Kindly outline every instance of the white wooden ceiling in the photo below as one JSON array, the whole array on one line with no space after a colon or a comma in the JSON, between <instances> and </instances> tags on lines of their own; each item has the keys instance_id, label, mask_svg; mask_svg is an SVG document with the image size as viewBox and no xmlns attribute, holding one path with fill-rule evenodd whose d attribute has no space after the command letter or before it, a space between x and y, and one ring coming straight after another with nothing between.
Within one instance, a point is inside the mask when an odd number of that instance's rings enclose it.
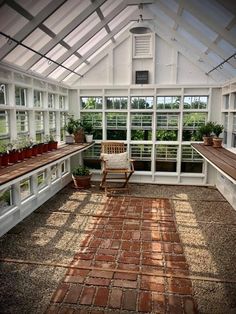
<instances>
[{"instance_id":1,"label":"white wooden ceiling","mask_svg":"<svg viewBox=\"0 0 236 314\"><path fill-rule=\"evenodd\" d=\"M79 76L84 65L95 66L93 60L99 60L98 56L103 54L109 45L115 45L124 34L129 35L129 29L140 14L139 4L143 3L143 15L155 33L168 42L206 73L217 67L210 75L217 71L221 74L224 81L236 77L236 16L236 1L226 0L83 0L0 0L0 61L5 64L9 64L20 67L25 71L30 71L55 80L69 84L72 77Z\"/></svg>"}]
</instances>

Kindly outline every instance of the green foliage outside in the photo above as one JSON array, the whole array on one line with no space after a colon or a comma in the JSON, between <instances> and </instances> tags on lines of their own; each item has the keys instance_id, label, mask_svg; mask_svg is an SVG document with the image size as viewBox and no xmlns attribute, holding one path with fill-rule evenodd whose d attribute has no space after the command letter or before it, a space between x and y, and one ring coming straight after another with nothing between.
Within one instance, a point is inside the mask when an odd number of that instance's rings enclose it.
<instances>
[{"instance_id":1,"label":"green foliage outside","mask_svg":"<svg viewBox=\"0 0 236 314\"><path fill-rule=\"evenodd\" d=\"M156 133L156 139L160 141L177 141L178 137L178 131L176 130L158 130Z\"/></svg>"}]
</instances>

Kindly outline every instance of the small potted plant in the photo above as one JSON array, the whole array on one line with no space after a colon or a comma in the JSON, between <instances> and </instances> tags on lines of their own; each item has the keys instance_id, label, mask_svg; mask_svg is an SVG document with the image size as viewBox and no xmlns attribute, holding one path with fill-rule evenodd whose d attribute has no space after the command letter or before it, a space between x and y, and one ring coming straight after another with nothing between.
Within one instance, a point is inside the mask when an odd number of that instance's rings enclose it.
<instances>
[{"instance_id":1,"label":"small potted plant","mask_svg":"<svg viewBox=\"0 0 236 314\"><path fill-rule=\"evenodd\" d=\"M200 126L198 132L200 136L203 140L203 144L207 146L211 146L213 142L213 138L212 136L214 123L212 122L208 122L204 125Z\"/></svg>"},{"instance_id":2,"label":"small potted plant","mask_svg":"<svg viewBox=\"0 0 236 314\"><path fill-rule=\"evenodd\" d=\"M223 132L224 126L219 124L215 123L213 127L213 132L215 135L215 137L213 139L213 147L218 148L222 147L222 143L223 139L218 137L221 136L219 135Z\"/></svg>"},{"instance_id":3,"label":"small potted plant","mask_svg":"<svg viewBox=\"0 0 236 314\"><path fill-rule=\"evenodd\" d=\"M49 136L48 146L50 151L51 150L57 150L58 146L58 140L57 142L52 134Z\"/></svg>"},{"instance_id":4,"label":"small potted plant","mask_svg":"<svg viewBox=\"0 0 236 314\"><path fill-rule=\"evenodd\" d=\"M85 134L86 142L89 143L93 141L93 126L91 122L87 122L85 121L83 125L84 130Z\"/></svg>"},{"instance_id":5,"label":"small potted plant","mask_svg":"<svg viewBox=\"0 0 236 314\"><path fill-rule=\"evenodd\" d=\"M75 143L84 143L84 130L82 122L81 123L80 119L76 119L78 120L74 120L74 135Z\"/></svg>"},{"instance_id":6,"label":"small potted plant","mask_svg":"<svg viewBox=\"0 0 236 314\"><path fill-rule=\"evenodd\" d=\"M75 125L75 121L72 115L71 117L69 117L67 122L64 127L65 131L69 134L66 135L66 144L73 144L74 142L74 137Z\"/></svg>"},{"instance_id":7,"label":"small potted plant","mask_svg":"<svg viewBox=\"0 0 236 314\"><path fill-rule=\"evenodd\" d=\"M4 143L0 143L0 165L1 167L5 167L8 166L9 160L9 156L7 146L8 145Z\"/></svg>"},{"instance_id":8,"label":"small potted plant","mask_svg":"<svg viewBox=\"0 0 236 314\"><path fill-rule=\"evenodd\" d=\"M91 186L91 173L88 167L80 165L79 166L74 169L73 168L72 174L72 178L74 183L74 187L78 189L83 189L92 187Z\"/></svg>"}]
</instances>

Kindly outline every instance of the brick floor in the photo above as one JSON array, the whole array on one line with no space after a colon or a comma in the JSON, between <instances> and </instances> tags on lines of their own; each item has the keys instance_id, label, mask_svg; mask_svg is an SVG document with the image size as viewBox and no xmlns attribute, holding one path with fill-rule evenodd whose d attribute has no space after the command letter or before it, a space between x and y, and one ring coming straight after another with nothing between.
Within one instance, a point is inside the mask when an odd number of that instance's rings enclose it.
<instances>
[{"instance_id":1,"label":"brick floor","mask_svg":"<svg viewBox=\"0 0 236 314\"><path fill-rule=\"evenodd\" d=\"M128 197L109 197L104 205L99 204L98 209L89 214L88 222L84 230L84 237L65 275L62 279L52 297L46 313L161 313L185 313L189 314L198 313L192 295L192 285L188 276L189 272L180 238L176 227L173 209L167 199L152 199ZM80 215L86 215L82 211Z\"/></svg>"}]
</instances>

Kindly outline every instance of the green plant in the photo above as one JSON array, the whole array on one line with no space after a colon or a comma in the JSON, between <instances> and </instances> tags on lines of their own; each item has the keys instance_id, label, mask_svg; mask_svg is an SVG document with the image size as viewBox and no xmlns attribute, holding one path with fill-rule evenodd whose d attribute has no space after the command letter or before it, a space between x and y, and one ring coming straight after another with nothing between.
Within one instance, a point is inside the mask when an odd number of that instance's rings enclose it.
<instances>
[{"instance_id":1,"label":"green plant","mask_svg":"<svg viewBox=\"0 0 236 314\"><path fill-rule=\"evenodd\" d=\"M214 123L212 122L207 122L206 124L199 127L198 132L201 137L206 136L206 137L210 137L213 131Z\"/></svg>"},{"instance_id":2,"label":"green plant","mask_svg":"<svg viewBox=\"0 0 236 314\"><path fill-rule=\"evenodd\" d=\"M7 148L7 144L3 143L0 143L0 154L3 154L7 153L8 149Z\"/></svg>"},{"instance_id":3,"label":"green plant","mask_svg":"<svg viewBox=\"0 0 236 314\"><path fill-rule=\"evenodd\" d=\"M215 137L219 137L219 136L222 132L224 128L224 126L216 123L213 125L213 133L217 136Z\"/></svg>"},{"instance_id":4,"label":"green plant","mask_svg":"<svg viewBox=\"0 0 236 314\"><path fill-rule=\"evenodd\" d=\"M72 174L75 176L89 176L90 174L90 170L89 168L85 166L79 165L79 166L74 169L73 168Z\"/></svg>"},{"instance_id":5,"label":"green plant","mask_svg":"<svg viewBox=\"0 0 236 314\"><path fill-rule=\"evenodd\" d=\"M74 134L79 131L79 130L83 128L83 126L80 120L81 119L74 119L74 118L72 115L70 118L69 116L67 123L66 123L64 128L70 135Z\"/></svg>"},{"instance_id":6,"label":"green plant","mask_svg":"<svg viewBox=\"0 0 236 314\"><path fill-rule=\"evenodd\" d=\"M83 127L86 134L92 134L94 129L93 130L93 126L91 122L86 122L86 120L83 124Z\"/></svg>"}]
</instances>

